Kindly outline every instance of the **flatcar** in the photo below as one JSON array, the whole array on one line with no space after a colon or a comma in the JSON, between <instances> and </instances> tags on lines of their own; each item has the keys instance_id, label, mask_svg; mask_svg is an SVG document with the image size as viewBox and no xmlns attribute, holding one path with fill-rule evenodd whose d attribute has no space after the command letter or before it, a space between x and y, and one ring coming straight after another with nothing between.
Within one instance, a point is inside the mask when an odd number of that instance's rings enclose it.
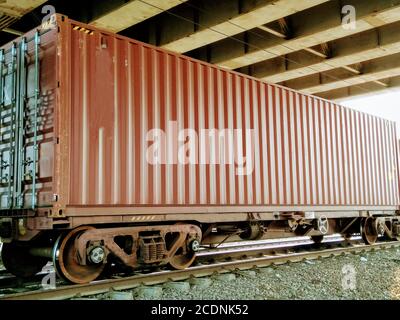
<instances>
[{"instance_id":1,"label":"flatcar","mask_svg":"<svg viewBox=\"0 0 400 320\"><path fill-rule=\"evenodd\" d=\"M63 15L54 15L51 22L42 25L0 48L0 236L3 243L2 260L8 271L19 277L29 277L39 272L46 263L52 260L59 275L72 283L84 283L96 280L111 263L133 268L168 265L176 269L185 269L193 263L200 247L230 241L297 236L309 236L318 243L324 235L338 233L347 238L360 233L366 243L372 244L381 237L395 239L400 238L399 195L399 146L394 122L343 107L333 102L263 81L74 21Z\"/></svg>"}]
</instances>

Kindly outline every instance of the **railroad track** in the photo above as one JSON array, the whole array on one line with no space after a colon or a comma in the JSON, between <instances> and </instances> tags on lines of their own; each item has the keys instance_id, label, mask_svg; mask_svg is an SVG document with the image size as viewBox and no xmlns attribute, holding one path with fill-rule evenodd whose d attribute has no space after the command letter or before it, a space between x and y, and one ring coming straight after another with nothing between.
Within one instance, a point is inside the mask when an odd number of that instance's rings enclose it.
<instances>
[{"instance_id":1,"label":"railroad track","mask_svg":"<svg viewBox=\"0 0 400 320\"><path fill-rule=\"evenodd\" d=\"M200 264L202 263L209 264L217 260L221 261L236 259L244 259L250 256L256 256L262 254L274 255L274 254L287 252L291 250L302 249L306 249L315 243L308 237L294 237L285 239L275 239L248 241L225 243L217 247L203 247L197 255L197 259L195 263ZM46 272L42 272L27 280L19 279L11 274L5 269L0 269L0 297L6 293L13 293L13 290L17 292L24 291L24 287L32 287L37 289L41 289L41 280L48 274L55 271L51 262L45 268ZM325 238L323 242L323 246L339 244L345 239L339 235L330 235ZM149 270L142 270L142 273L148 273L154 271L154 268ZM109 270L110 278L114 270ZM361 239L360 237L355 237L354 240ZM62 283L61 279L58 283Z\"/></svg>"},{"instance_id":2,"label":"railroad track","mask_svg":"<svg viewBox=\"0 0 400 320\"><path fill-rule=\"evenodd\" d=\"M321 246L343 245L356 244L361 241L361 237L359 236L352 237L350 241L344 242L345 239L339 235L332 235L326 237L320 245L315 244L309 237L300 237L284 239L251 241L228 243L215 248L202 250L197 255L197 261L200 261L204 259L215 259L232 258L252 256L260 254L270 254L290 252L290 250L305 249Z\"/></svg>"},{"instance_id":3,"label":"railroad track","mask_svg":"<svg viewBox=\"0 0 400 320\"><path fill-rule=\"evenodd\" d=\"M0 300L58 300L84 297L106 293L110 291L118 291L131 289L145 285L150 285L161 284L166 282L187 280L193 277L204 277L212 275L259 268L264 267L283 264L336 256L361 253L371 251L388 249L396 247L400 247L400 241L384 242L368 245L357 243L343 247L335 244L332 240L332 244L328 244L328 248L324 248L320 249L314 245L313 249L302 252L289 252L286 247L280 251L276 251L272 254L268 253L268 248L265 253L259 256L249 256L243 259L228 261L222 261L219 259L215 262L208 264L200 264L184 270L170 271L159 271L146 274L140 274L117 279L100 280L88 284L78 285L62 285L54 289L30 291L0 296Z\"/></svg>"}]
</instances>

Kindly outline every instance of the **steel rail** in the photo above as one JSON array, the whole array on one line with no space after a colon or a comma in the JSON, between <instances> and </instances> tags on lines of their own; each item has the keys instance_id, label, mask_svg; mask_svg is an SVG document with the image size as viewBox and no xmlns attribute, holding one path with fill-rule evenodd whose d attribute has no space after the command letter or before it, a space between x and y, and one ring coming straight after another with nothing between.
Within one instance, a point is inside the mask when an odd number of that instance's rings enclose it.
<instances>
[{"instance_id":1,"label":"steel rail","mask_svg":"<svg viewBox=\"0 0 400 320\"><path fill-rule=\"evenodd\" d=\"M218 247L202 248L197 254L196 263L209 263L210 260L215 262L218 258L219 261L248 258L263 255L272 255L286 253L290 250L294 250L310 248L310 246L317 245L308 237L295 237L291 238L272 239L245 241L226 243ZM7 287L11 281L18 282L17 277L13 276L5 269L0 267L0 296L2 295L1 290L8 289L15 289ZM325 246L342 245L344 238L339 235L328 235L319 246ZM54 268L52 264L47 264L46 267L47 272L41 272L30 279L25 280L27 281L46 276L49 272L54 272ZM361 237L354 236L350 241L347 241L348 244L357 244L357 240L361 239Z\"/></svg>"},{"instance_id":2,"label":"steel rail","mask_svg":"<svg viewBox=\"0 0 400 320\"><path fill-rule=\"evenodd\" d=\"M88 284L63 286L55 289L33 291L13 294L0 297L0 300L59 300L92 295L106 293L112 290L126 290L138 287L144 285L153 285L173 281L185 280L194 277L201 277L224 273L234 272L240 270L245 270L289 263L343 255L361 253L371 251L394 248L400 246L400 241L393 241L391 242L378 243L371 245L363 245L341 248L326 249L318 251L298 253L292 253L273 256L267 256L236 261L224 262L218 262L214 264L197 266L183 270L171 271L164 271L152 273L145 275L139 275L118 279L104 280L93 282Z\"/></svg>"},{"instance_id":3,"label":"steel rail","mask_svg":"<svg viewBox=\"0 0 400 320\"><path fill-rule=\"evenodd\" d=\"M304 248L317 245L328 246L338 244L345 244L343 236L331 236L328 238L323 240L320 244L316 244L313 240L303 238L304 237L289 241L273 241L275 242L261 240L242 243L239 242L221 247L201 250L197 254L197 259L208 258L216 258L226 256L231 256L229 257L252 255L263 253L268 254L270 253L292 249ZM352 244L357 244L357 241L361 240L361 237L356 236L351 238L351 240L347 240L347 243Z\"/></svg>"}]
</instances>

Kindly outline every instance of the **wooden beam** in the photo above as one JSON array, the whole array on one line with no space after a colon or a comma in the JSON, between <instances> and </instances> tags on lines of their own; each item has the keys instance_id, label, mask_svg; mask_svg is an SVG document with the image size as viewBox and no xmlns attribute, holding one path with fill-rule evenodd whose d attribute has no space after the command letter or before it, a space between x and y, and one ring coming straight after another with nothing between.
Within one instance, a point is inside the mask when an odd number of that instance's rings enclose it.
<instances>
[{"instance_id":1,"label":"wooden beam","mask_svg":"<svg viewBox=\"0 0 400 320\"><path fill-rule=\"evenodd\" d=\"M328 55L315 49L311 48L305 48L304 50L317 56L321 57L325 59L328 58Z\"/></svg>"},{"instance_id":2,"label":"wooden beam","mask_svg":"<svg viewBox=\"0 0 400 320\"><path fill-rule=\"evenodd\" d=\"M320 44L320 45L308 48L305 48L304 50L317 56L321 57L325 59L329 58L331 55L331 50L330 46L326 43L325 43Z\"/></svg>"},{"instance_id":3,"label":"wooden beam","mask_svg":"<svg viewBox=\"0 0 400 320\"><path fill-rule=\"evenodd\" d=\"M384 87L389 87L389 84L384 82L381 80L377 80L373 81L373 82Z\"/></svg>"},{"instance_id":4,"label":"wooden beam","mask_svg":"<svg viewBox=\"0 0 400 320\"><path fill-rule=\"evenodd\" d=\"M245 53L241 45L233 46L228 55L224 50L229 42L216 44L211 48L212 56L211 62L223 67L230 69L237 69L251 64L255 64L266 60L292 53L324 43L333 41L360 33L384 25L396 22L400 20L400 0L383 0L377 1L372 4L370 1L358 0L352 0L352 4L357 8L357 28L348 30L343 28L341 24L337 22L337 13L336 8L340 1L338 0L333 0L314 8L297 12L291 16L290 21L294 31L294 36L289 39L266 39L254 37L252 43L254 49ZM375 22L379 20L380 24L374 23L373 25L368 22L373 17Z\"/></svg>"},{"instance_id":5,"label":"wooden beam","mask_svg":"<svg viewBox=\"0 0 400 320\"><path fill-rule=\"evenodd\" d=\"M2 30L1 31L15 35L20 36L24 34L23 32L19 31L9 28L5 28Z\"/></svg>"},{"instance_id":6,"label":"wooden beam","mask_svg":"<svg viewBox=\"0 0 400 320\"><path fill-rule=\"evenodd\" d=\"M163 12L181 4L188 0L153 0L141 1L135 0L133 1L125 1L125 4L101 16L89 23L95 26L113 32L119 32Z\"/></svg>"},{"instance_id":7,"label":"wooden beam","mask_svg":"<svg viewBox=\"0 0 400 320\"><path fill-rule=\"evenodd\" d=\"M258 27L258 28L276 36L283 39L288 39L290 36L291 31L289 26L285 18L284 17L275 21Z\"/></svg>"},{"instance_id":8,"label":"wooden beam","mask_svg":"<svg viewBox=\"0 0 400 320\"><path fill-rule=\"evenodd\" d=\"M359 74L357 75L361 74L361 73L360 69L350 66L343 66L342 68L347 70L355 74Z\"/></svg>"},{"instance_id":9,"label":"wooden beam","mask_svg":"<svg viewBox=\"0 0 400 320\"><path fill-rule=\"evenodd\" d=\"M238 1L230 0L215 0L213 1L204 1L209 9L199 10L199 20L202 26L197 30L189 23L176 22L166 19L161 25L167 24L168 26L160 27L160 46L166 49L181 53L187 52L230 37L252 29L262 29L267 32L273 34L284 41L290 26L281 18L286 17L330 1L331 0L319 0L295 1L291 0L257 1L242 1L245 10L239 11L237 5L232 5ZM226 52L225 46L221 52ZM191 1L195 4L197 1ZM238 45L237 48L242 49Z\"/></svg>"},{"instance_id":10,"label":"wooden beam","mask_svg":"<svg viewBox=\"0 0 400 320\"><path fill-rule=\"evenodd\" d=\"M286 34L282 33L284 32L278 31L270 27L268 27L264 25L261 26L258 27L258 28L269 33L281 38L285 39L287 38Z\"/></svg>"}]
</instances>

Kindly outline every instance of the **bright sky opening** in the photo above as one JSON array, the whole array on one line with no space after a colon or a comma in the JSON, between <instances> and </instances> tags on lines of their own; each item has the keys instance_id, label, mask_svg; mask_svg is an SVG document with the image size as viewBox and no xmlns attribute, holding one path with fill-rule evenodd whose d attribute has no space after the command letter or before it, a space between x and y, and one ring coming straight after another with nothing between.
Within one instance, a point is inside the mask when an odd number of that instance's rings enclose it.
<instances>
[{"instance_id":1,"label":"bright sky opening","mask_svg":"<svg viewBox=\"0 0 400 320\"><path fill-rule=\"evenodd\" d=\"M371 96L367 96L355 98L350 98L350 99L341 101L340 104L354 109L397 122L397 135L400 139L400 91L392 91Z\"/></svg>"}]
</instances>

